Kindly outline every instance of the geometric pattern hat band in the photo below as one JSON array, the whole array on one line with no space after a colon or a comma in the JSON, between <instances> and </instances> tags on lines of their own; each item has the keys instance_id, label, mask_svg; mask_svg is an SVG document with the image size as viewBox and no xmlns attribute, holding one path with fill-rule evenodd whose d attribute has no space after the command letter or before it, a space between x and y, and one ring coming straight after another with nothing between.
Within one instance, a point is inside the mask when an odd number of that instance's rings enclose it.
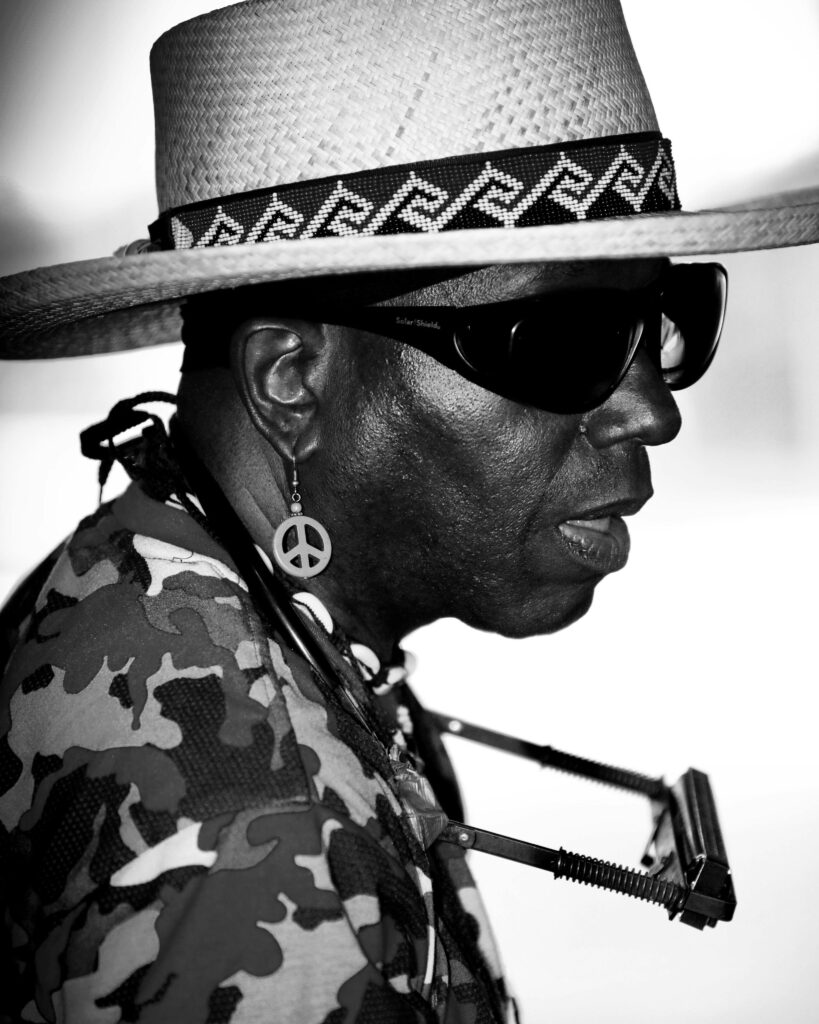
<instances>
[{"instance_id":1,"label":"geometric pattern hat band","mask_svg":"<svg viewBox=\"0 0 819 1024\"><path fill-rule=\"evenodd\" d=\"M670 143L657 132L643 132L543 146L535 146L393 166L273 187L204 201L165 211L150 228L151 239L160 249L188 249L333 236L350 237L491 227L514 228L680 210Z\"/></svg>"}]
</instances>

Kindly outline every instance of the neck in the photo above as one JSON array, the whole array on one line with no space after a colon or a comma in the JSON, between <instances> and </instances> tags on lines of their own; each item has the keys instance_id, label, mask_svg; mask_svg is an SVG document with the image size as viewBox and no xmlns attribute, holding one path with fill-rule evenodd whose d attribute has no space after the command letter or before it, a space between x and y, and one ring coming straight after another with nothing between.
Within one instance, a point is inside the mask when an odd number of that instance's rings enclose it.
<instances>
[{"instance_id":1,"label":"neck","mask_svg":"<svg viewBox=\"0 0 819 1024\"><path fill-rule=\"evenodd\" d=\"M264 443L238 407L230 416L234 396L224 388L217 401L210 402L205 416L180 416L182 431L194 455L202 462L237 515L253 541L273 560L273 536L278 526L290 515L286 467L271 447ZM324 523L336 543L329 565L320 575L306 579L293 579L296 588L315 594L327 608L334 621L349 637L370 647L384 664L389 662L397 645L407 633L429 621L429 617L395 603L402 590L391 579L385 586L383 567L370 563L365 544L358 531L338 539L329 523ZM314 505L322 505L308 495L304 513L309 516ZM353 550L356 540L365 546L363 551ZM316 518L322 522L322 514L317 511Z\"/></svg>"},{"instance_id":2,"label":"neck","mask_svg":"<svg viewBox=\"0 0 819 1024\"><path fill-rule=\"evenodd\" d=\"M316 596L327 609L334 621L350 639L364 644L373 650L383 665L391 662L396 647L407 633L423 624L423 620L413 621L405 607L393 608L392 603L399 588L392 587L387 595L379 590L377 574L369 571L363 561L342 542L336 544L327 569L309 578L291 576L290 580L296 591L306 591ZM243 487L234 500L234 506L252 538L273 563L273 535L282 522L292 514L281 502L262 503L249 489Z\"/></svg>"},{"instance_id":3,"label":"neck","mask_svg":"<svg viewBox=\"0 0 819 1024\"><path fill-rule=\"evenodd\" d=\"M317 596L327 608L334 620L348 637L364 644L375 652L382 664L387 664L393 659L395 650L403 638L413 627L403 628L389 621L375 602L367 602L366 598L352 600L336 585L328 570L327 574L310 579L304 588Z\"/></svg>"},{"instance_id":4,"label":"neck","mask_svg":"<svg viewBox=\"0 0 819 1024\"><path fill-rule=\"evenodd\" d=\"M339 545L334 552L327 569L314 577L307 578L289 577L296 589L312 593L325 605L333 620L351 640L365 644L375 652L382 664L389 663L400 640L421 622L407 624L406 615L392 617L384 600L379 597L367 578L358 579L362 572ZM208 471L242 523L252 541L273 561L273 536L277 528L291 513L281 491L285 485L281 464L272 465L266 462L237 474L221 471L218 464L207 466ZM194 452L201 459L203 455L194 448ZM280 477L281 488L275 482Z\"/></svg>"}]
</instances>

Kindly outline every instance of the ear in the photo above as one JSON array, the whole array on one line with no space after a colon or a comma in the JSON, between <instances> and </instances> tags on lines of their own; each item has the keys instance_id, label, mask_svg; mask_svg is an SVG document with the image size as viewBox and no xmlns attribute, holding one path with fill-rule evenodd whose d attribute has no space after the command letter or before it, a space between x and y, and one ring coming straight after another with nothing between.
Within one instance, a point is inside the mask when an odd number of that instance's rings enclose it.
<instances>
[{"instance_id":1,"label":"ear","mask_svg":"<svg viewBox=\"0 0 819 1024\"><path fill-rule=\"evenodd\" d=\"M236 384L251 421L259 432L284 459L304 461L316 447L318 436L317 423L320 406L317 383L321 378L319 363L326 346L320 326L296 320L273 318L254 318L242 323L235 332L231 344L231 366Z\"/></svg>"}]
</instances>

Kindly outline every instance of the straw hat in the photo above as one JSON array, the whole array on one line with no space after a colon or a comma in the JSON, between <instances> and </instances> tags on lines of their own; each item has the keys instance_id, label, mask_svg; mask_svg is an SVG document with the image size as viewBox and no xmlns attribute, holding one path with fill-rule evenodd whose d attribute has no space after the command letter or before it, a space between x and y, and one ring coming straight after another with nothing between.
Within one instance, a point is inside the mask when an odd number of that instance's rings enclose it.
<instances>
[{"instance_id":1,"label":"straw hat","mask_svg":"<svg viewBox=\"0 0 819 1024\"><path fill-rule=\"evenodd\" d=\"M0 354L8 358L59 356L125 349L179 339L179 304L190 294L256 283L423 268L461 268L498 263L721 252L795 245L819 240L819 190L779 196L744 207L686 213L679 210L670 143L663 138L617 0L250 0L183 23L162 36L151 53L156 120L156 158L159 219L151 228L152 244L132 244L111 257L44 268L0 280Z\"/></svg>"}]
</instances>

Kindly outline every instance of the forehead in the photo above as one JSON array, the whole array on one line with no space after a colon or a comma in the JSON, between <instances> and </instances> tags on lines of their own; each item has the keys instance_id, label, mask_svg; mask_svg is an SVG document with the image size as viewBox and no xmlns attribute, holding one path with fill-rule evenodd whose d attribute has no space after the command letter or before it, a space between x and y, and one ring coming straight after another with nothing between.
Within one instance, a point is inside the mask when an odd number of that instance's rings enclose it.
<instances>
[{"instance_id":1,"label":"forehead","mask_svg":"<svg viewBox=\"0 0 819 1024\"><path fill-rule=\"evenodd\" d=\"M531 297L558 291L605 288L629 290L642 288L652 283L669 263L667 259L649 259L560 262L489 266L462 274L429 287L423 287L401 296L400 303L410 305L431 305L471 306Z\"/></svg>"}]
</instances>

